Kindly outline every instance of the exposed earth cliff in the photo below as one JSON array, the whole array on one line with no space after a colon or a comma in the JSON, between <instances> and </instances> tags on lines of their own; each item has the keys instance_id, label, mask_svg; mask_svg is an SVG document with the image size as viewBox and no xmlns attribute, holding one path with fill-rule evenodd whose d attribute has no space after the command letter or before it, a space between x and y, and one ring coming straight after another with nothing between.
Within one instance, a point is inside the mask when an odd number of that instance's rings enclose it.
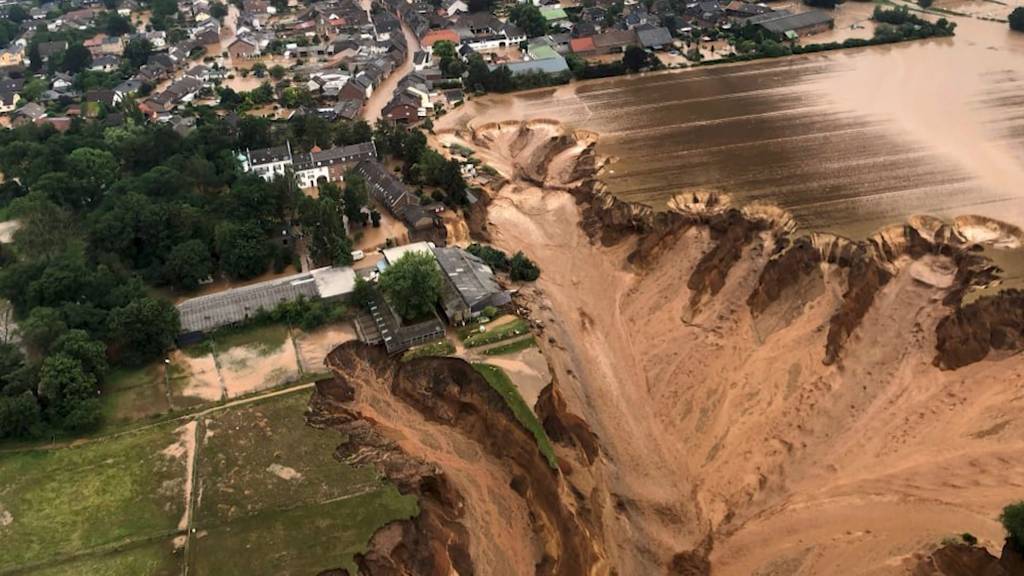
<instances>
[{"instance_id":1,"label":"exposed earth cliff","mask_svg":"<svg viewBox=\"0 0 1024 576\"><path fill-rule=\"evenodd\" d=\"M428 543L438 551L409 565L491 574L909 574L928 561L966 561L980 549L936 551L942 539L970 531L995 558L1004 543L997 512L1024 491L1024 355L1024 295L1010 290L961 305L967 290L997 282L998 271L979 250L1020 245L1019 229L970 217L948 223L924 216L858 241L826 234L800 234L786 214L769 206L734 207L724 195L678 196L668 212L622 202L601 190L595 134L566 131L555 122L491 124L437 136L441 143L467 146L503 176L470 216L472 233L506 250L524 250L544 270L540 281L520 292L520 300L543 330L539 341L556 380L534 407L558 450L560 472L549 470L508 415L488 414L494 403L457 361L430 361L401 367L355 348L344 348L330 357L338 379L319 393L345 382L355 393L345 409L429 472L406 484L438 512L377 535L375 551L403 541L406 550ZM393 550L363 559L370 573L404 573L382 559L395 557ZM469 555L462 567L435 558Z\"/></svg>"}]
</instances>

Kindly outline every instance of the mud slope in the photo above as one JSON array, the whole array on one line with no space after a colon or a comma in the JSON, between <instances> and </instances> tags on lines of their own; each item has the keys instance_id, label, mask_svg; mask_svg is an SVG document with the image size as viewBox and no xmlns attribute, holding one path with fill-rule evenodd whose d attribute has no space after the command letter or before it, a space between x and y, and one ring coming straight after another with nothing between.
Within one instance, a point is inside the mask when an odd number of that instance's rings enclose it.
<instances>
[{"instance_id":1,"label":"mud slope","mask_svg":"<svg viewBox=\"0 0 1024 576\"><path fill-rule=\"evenodd\" d=\"M468 132L440 133L439 142L467 145L507 180L489 194L486 214L474 216L473 231L507 250L524 250L544 271L538 284L521 295L545 331L541 342L559 385L559 400L590 427L599 442L600 454L588 468L584 451L560 454L583 469L565 477L573 492L586 495L612 571L621 574L904 574L946 536L970 531L995 555L1003 545L997 511L1024 491L1024 363L1020 318L1003 312L1020 309L1019 296L1004 294L960 310L964 290L993 281L996 270L974 250L978 238L965 226L922 217L859 242L829 235L796 235L787 215L768 206L733 207L725 197L695 194L675 199L669 212L659 213L611 198L595 178L603 163L594 153L595 134L564 132L556 122L486 124Z\"/></svg>"},{"instance_id":2,"label":"mud slope","mask_svg":"<svg viewBox=\"0 0 1024 576\"><path fill-rule=\"evenodd\" d=\"M535 439L519 424L502 399L466 361L449 358L426 358L404 363L389 359L381 350L350 342L333 350L326 360L335 378L318 382L307 419L314 426L335 428L345 433L350 441L339 447L336 456L351 463L376 466L404 491L418 494L422 514L412 521L394 524L374 535L371 552L358 559L362 571L369 574L588 574L600 561L601 553L573 507L573 498L565 492L561 477L540 454Z\"/></svg>"}]
</instances>

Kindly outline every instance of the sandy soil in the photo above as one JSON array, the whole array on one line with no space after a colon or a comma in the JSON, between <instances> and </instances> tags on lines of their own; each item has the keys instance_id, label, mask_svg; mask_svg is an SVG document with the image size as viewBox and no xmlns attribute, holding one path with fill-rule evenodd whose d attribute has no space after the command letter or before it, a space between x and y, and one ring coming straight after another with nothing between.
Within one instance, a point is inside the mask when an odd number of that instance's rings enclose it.
<instances>
[{"instance_id":1,"label":"sandy soil","mask_svg":"<svg viewBox=\"0 0 1024 576\"><path fill-rule=\"evenodd\" d=\"M0 222L0 244L7 244L12 242L14 234L18 229L21 224L15 220L9 220L11 221Z\"/></svg>"},{"instance_id":2,"label":"sandy soil","mask_svg":"<svg viewBox=\"0 0 1024 576\"><path fill-rule=\"evenodd\" d=\"M324 327L309 333L295 331L294 337L299 356L303 372L325 372L325 366L324 362L328 352L338 345L356 339L355 329L350 321L340 323Z\"/></svg>"},{"instance_id":3,"label":"sandy soil","mask_svg":"<svg viewBox=\"0 0 1024 576\"><path fill-rule=\"evenodd\" d=\"M224 398L225 392L218 374L215 360L212 354L195 357L190 356L179 350L174 350L170 356L171 366L177 368L171 372L170 380L171 392L175 404L194 404L210 401L217 401Z\"/></svg>"},{"instance_id":4,"label":"sandy soil","mask_svg":"<svg viewBox=\"0 0 1024 576\"><path fill-rule=\"evenodd\" d=\"M546 359L537 347L533 347L513 354L489 356L485 355L478 359L475 358L471 361L481 361L502 368L516 386L520 394L528 406L534 407L541 392L551 381L551 376Z\"/></svg>"},{"instance_id":5,"label":"sandy soil","mask_svg":"<svg viewBox=\"0 0 1024 576\"><path fill-rule=\"evenodd\" d=\"M178 524L178 530L187 530L191 513L193 482L196 448L196 435L197 421L191 420L174 431L179 434L179 439L161 452L164 456L174 459L185 459L186 463L185 475L183 479L184 485L183 493L185 501L184 512Z\"/></svg>"},{"instance_id":6,"label":"sandy soil","mask_svg":"<svg viewBox=\"0 0 1024 576\"><path fill-rule=\"evenodd\" d=\"M901 263L900 271L876 299L835 366L822 364L828 321L845 289L845 277L827 269L823 286L777 305L796 309L796 315L759 334L746 302L773 247L770 233L755 240L727 276L725 287L713 298L692 309L687 282L696 263L712 244L705 228L685 230L656 262L641 271L627 262L632 240L608 247L593 244L579 228L580 212L571 195L557 190L579 147L552 160L546 190L515 179L491 204L488 223L495 244L506 251L523 249L544 271L535 288L524 294L547 331L540 340L572 412L582 415L600 439L603 455L593 469L592 505L601 508L610 561L622 574L661 573L675 554L694 549L709 551L714 574L900 574L914 554L930 550L944 537L969 531L996 554L1003 538L996 517L1004 504L1020 498L1024 484L1024 423L1016 417L1024 404L1024 355L978 363L951 373L933 367L935 324L949 311L941 305L949 263L940 258ZM483 127L477 155L508 177L517 176L519 165L547 137L559 134L556 126L537 123L531 142L517 141L511 128Z\"/></svg>"},{"instance_id":7,"label":"sandy soil","mask_svg":"<svg viewBox=\"0 0 1024 576\"><path fill-rule=\"evenodd\" d=\"M218 351L218 364L224 384L226 397L235 397L279 385L297 379L300 372L292 339L288 337L281 346L273 350L267 350L256 347L244 346L235 347L222 352Z\"/></svg>"}]
</instances>

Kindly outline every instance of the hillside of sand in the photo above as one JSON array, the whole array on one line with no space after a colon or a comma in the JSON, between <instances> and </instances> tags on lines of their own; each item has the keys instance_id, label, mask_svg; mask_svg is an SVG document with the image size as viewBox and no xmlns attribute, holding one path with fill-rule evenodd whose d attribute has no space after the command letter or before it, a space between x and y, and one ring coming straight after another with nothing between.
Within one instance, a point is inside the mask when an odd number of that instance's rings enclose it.
<instances>
[{"instance_id":1,"label":"hillside of sand","mask_svg":"<svg viewBox=\"0 0 1024 576\"><path fill-rule=\"evenodd\" d=\"M681 568L724 574L900 574L950 535L971 531L994 554L1003 546L998 511L1024 493L1024 425L1017 416L1024 402L1024 362L1012 329L984 343L980 360L962 350L973 337L966 321L953 320L966 284L991 280L955 228L908 225L861 243L826 237L795 238L782 215L765 209L739 211L707 198L681 199L677 218L617 205L588 179L601 164L591 156L595 134L565 133L555 122L491 124L466 132L440 134L441 143L467 145L507 180L492 191L486 214L477 216L475 233L507 251L524 250L544 270L540 281L522 295L544 330L541 345L570 412L579 415L596 434L602 455L591 465L573 466L565 480L590 501L610 564L621 574L658 573ZM575 453L562 447L559 455L571 460Z\"/></svg>"}]
</instances>

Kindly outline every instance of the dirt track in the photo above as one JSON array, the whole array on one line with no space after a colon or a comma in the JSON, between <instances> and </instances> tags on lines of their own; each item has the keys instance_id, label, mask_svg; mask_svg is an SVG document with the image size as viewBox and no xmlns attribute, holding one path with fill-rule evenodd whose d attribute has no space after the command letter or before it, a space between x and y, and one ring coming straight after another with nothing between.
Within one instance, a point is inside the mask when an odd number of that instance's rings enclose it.
<instances>
[{"instance_id":1,"label":"dirt track","mask_svg":"<svg viewBox=\"0 0 1024 576\"><path fill-rule=\"evenodd\" d=\"M936 323L951 312L942 302L949 289L947 257L897 260L895 277L877 293L862 320L847 338L837 364L822 363L830 322L848 285L847 271L822 263L819 284L789 289L755 320L746 304L772 251L772 235L764 231L747 244L716 295L696 298L688 286L694 268L714 244L705 227L691 226L664 241L660 251L641 269L627 261L637 242L630 237L608 247L592 243L581 227L580 209L572 195L562 192L590 135L577 145L545 150L552 138L565 138L553 123L532 123L526 136L517 125L485 125L460 143L477 148L479 157L511 180L489 205L487 228L495 244L506 250L524 250L544 270L536 291L528 295L535 318L545 322L544 348L571 411L581 415L599 437L604 456L588 481L579 475L571 480L590 489L594 507L603 509L608 553L620 573L661 573L681 551L708 552L714 574L900 574L945 537L969 531L996 555L1003 544L998 511L1024 491L1024 423L1016 417L1024 403L1024 356L1003 354L952 372L934 368ZM441 141L455 141L458 135L441 134Z\"/></svg>"}]
</instances>

